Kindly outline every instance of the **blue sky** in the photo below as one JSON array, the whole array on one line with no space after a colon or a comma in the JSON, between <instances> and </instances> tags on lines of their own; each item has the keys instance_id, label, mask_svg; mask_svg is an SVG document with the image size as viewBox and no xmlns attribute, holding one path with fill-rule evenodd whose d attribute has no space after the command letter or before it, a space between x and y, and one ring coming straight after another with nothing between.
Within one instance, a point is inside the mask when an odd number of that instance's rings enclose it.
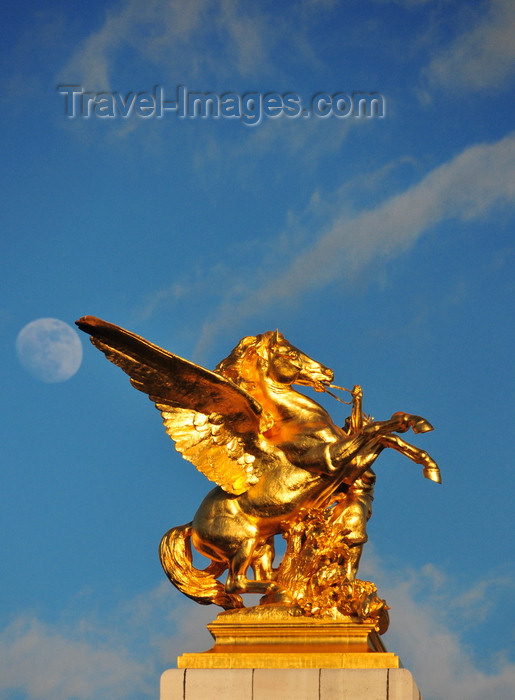
<instances>
[{"instance_id":1,"label":"blue sky","mask_svg":"<svg viewBox=\"0 0 515 700\"><path fill-rule=\"evenodd\" d=\"M336 384L364 386L364 410L381 420L400 409L426 415L436 430L413 440L439 461L444 481L440 487L422 478L420 468L397 454L383 454L377 464L378 486L361 575L375 581L391 607L392 624L384 642L414 674L425 700L509 700L515 687L513 519L514 292L515 134L513 121L515 70L515 6L508 0L465 2L421 0L254 2L136 0L81 3L9 3L2 26L2 261L0 317L3 377L0 624L0 699L102 700L155 698L160 674L182 652L209 648L205 626L218 612L184 599L164 578L156 551L165 530L188 521L211 484L176 453L153 406L83 338L84 358L78 373L63 383L43 383L28 375L16 358L15 339L25 324L44 316L69 322L89 313L125 327L182 356L212 368L245 335L279 328L291 342L335 371ZM151 93L160 85L170 101L181 84L191 93L297 95L305 108L317 94L379 93L384 103L384 116L266 116L253 127L236 118L157 116L67 116L61 85L76 85L95 95ZM327 405L338 424L346 418L345 408L330 399Z\"/></svg>"}]
</instances>

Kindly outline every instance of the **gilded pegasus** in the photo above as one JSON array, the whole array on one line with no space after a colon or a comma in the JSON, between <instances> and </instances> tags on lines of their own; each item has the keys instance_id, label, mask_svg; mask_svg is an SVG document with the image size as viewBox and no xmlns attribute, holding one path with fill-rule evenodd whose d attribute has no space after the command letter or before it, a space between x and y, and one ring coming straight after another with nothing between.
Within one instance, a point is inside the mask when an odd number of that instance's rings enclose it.
<instances>
[{"instance_id":1,"label":"gilded pegasus","mask_svg":"<svg viewBox=\"0 0 515 700\"><path fill-rule=\"evenodd\" d=\"M259 593L288 601L288 591L278 590L274 567L274 536L285 532L303 511L336 503L344 523L347 516L350 531L356 519L366 521L370 514L360 498L353 498L356 485L371 472L370 466L384 448L393 448L422 466L424 476L440 484L439 469L428 453L394 435L412 429L415 434L432 430L431 423L419 416L397 411L387 421L374 421L361 413L361 387L353 387L353 413L341 429L319 403L294 389L292 385L306 385L321 393L332 386L333 372L296 348L277 331L244 338L212 372L169 352L124 329L89 315L76 321L79 328L90 335L92 343L129 376L132 386L148 395L162 415L165 428L180 453L217 486L203 499L191 523L170 529L160 543L160 560L169 579L180 591L201 604L215 603L226 609L243 607L241 593ZM363 540L357 541L347 567L346 580L355 578ZM193 567L191 545L212 562L204 571ZM225 585L217 579L227 570Z\"/></svg>"}]
</instances>

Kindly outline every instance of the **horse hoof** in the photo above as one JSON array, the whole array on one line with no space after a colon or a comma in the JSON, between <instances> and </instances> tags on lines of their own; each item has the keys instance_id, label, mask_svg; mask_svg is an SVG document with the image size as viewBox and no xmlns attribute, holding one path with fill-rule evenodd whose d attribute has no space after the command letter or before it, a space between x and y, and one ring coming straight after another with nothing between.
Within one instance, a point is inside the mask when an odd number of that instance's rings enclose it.
<instances>
[{"instance_id":1,"label":"horse hoof","mask_svg":"<svg viewBox=\"0 0 515 700\"><path fill-rule=\"evenodd\" d=\"M293 600L287 591L287 590L276 585L269 588L266 594L260 600L260 604L264 605L269 604L269 605L278 604L289 604L293 603Z\"/></svg>"},{"instance_id":2,"label":"horse hoof","mask_svg":"<svg viewBox=\"0 0 515 700\"><path fill-rule=\"evenodd\" d=\"M441 474L439 469L437 466L433 466L423 468L423 476L428 479L436 483L440 484L442 483Z\"/></svg>"},{"instance_id":3,"label":"horse hoof","mask_svg":"<svg viewBox=\"0 0 515 700\"><path fill-rule=\"evenodd\" d=\"M434 430L433 426L425 419L421 418L413 426L413 432L416 434L428 432Z\"/></svg>"}]
</instances>

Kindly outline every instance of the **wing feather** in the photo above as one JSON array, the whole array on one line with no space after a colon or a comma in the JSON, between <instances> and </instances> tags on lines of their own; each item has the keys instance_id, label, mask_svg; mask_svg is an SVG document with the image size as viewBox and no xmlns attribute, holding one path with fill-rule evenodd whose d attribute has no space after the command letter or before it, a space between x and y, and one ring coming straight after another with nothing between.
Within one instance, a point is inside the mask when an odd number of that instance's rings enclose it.
<instances>
[{"instance_id":1,"label":"wing feather","mask_svg":"<svg viewBox=\"0 0 515 700\"><path fill-rule=\"evenodd\" d=\"M90 335L91 342L128 375L133 386L148 395L162 414L166 431L174 441L177 450L209 479L231 494L244 493L259 477L255 456L262 412L260 404L249 394L225 378L171 353L124 329L91 316L86 316L75 322L79 328Z\"/></svg>"},{"instance_id":2,"label":"wing feather","mask_svg":"<svg viewBox=\"0 0 515 700\"><path fill-rule=\"evenodd\" d=\"M198 414L194 411L175 406L158 403L155 404L161 412L166 431L174 441L176 449L188 460L192 462L205 476L228 492L237 495L243 493L253 484L257 482L260 474L255 467L255 456L248 451L253 440L246 439L246 435L235 435L223 423L219 423L219 414L205 415L205 422L199 425Z\"/></svg>"}]
</instances>

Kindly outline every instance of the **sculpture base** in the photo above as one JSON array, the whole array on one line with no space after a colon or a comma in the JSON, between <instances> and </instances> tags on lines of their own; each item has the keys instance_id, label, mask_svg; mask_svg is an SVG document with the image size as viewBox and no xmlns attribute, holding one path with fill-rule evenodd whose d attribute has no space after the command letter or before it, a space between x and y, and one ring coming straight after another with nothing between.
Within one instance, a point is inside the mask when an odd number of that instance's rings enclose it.
<instances>
[{"instance_id":1,"label":"sculpture base","mask_svg":"<svg viewBox=\"0 0 515 700\"><path fill-rule=\"evenodd\" d=\"M319 618L302 615L293 607L282 605L267 605L223 612L207 627L215 640L214 646L208 651L197 653L186 653L178 658L178 669L273 669L320 669L324 668L343 669L387 669L401 667L399 657L386 651L373 625L361 622L359 619L338 615Z\"/></svg>"},{"instance_id":2,"label":"sculpture base","mask_svg":"<svg viewBox=\"0 0 515 700\"><path fill-rule=\"evenodd\" d=\"M162 674L160 700L206 700L206 698L223 698L227 700L317 700L399 700L421 700L420 692L410 672L402 667L397 669L363 669L359 670L339 669L221 669L169 669Z\"/></svg>"}]
</instances>

